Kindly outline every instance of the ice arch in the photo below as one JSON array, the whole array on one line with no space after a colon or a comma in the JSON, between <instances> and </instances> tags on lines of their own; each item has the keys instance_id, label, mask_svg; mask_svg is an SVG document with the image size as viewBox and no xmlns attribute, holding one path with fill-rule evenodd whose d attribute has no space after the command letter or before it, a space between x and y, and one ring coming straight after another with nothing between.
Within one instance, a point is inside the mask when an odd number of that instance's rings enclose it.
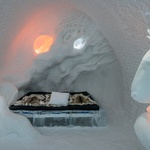
<instances>
[{"instance_id":1,"label":"ice arch","mask_svg":"<svg viewBox=\"0 0 150 150\"><path fill-rule=\"evenodd\" d=\"M14 49L10 50L8 57L11 61L5 65L5 67L1 76L1 80L9 82L16 86L19 92L19 96L20 96L29 91L76 91L85 90L91 93L100 104L112 115L117 111L115 109L118 105L118 110L121 111L120 102L122 95L122 83L120 66L114 52L110 46L108 42L97 28L91 18L85 14L81 12L77 11L69 11L69 13L65 15L63 13L63 18L59 21L54 19L53 22L56 26L51 27L46 24L50 24L51 20L49 20L50 13L46 11L47 15L44 13L40 14L40 17L45 18L46 25L38 19L34 20L30 23L30 27L34 27L33 28L34 32L30 33L30 35L26 34L23 34L26 29L29 25L26 25L16 38L21 37L18 44L15 40L14 46L17 50ZM55 38L54 44L48 52L37 55L36 56L32 50L33 39L38 35L43 32L44 27L44 34L49 34ZM84 44L79 49L74 46L74 42L82 38ZM34 29L38 23L38 30L34 30ZM49 31L53 28L53 33ZM115 114L119 116L119 113ZM58 14L55 16L60 16ZM40 29L42 30L40 33ZM35 33L36 31L39 33ZM27 39L31 39L30 41Z\"/></svg>"}]
</instances>

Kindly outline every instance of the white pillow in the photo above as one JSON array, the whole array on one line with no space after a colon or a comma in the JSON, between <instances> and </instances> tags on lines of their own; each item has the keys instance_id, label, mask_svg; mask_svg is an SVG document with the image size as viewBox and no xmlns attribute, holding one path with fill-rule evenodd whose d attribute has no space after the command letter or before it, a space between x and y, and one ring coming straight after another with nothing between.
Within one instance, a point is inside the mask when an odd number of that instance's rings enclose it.
<instances>
[{"instance_id":1,"label":"white pillow","mask_svg":"<svg viewBox=\"0 0 150 150\"><path fill-rule=\"evenodd\" d=\"M67 106L68 103L69 93L64 93L56 92L52 92L51 97L49 103L50 104L58 105L63 106Z\"/></svg>"}]
</instances>

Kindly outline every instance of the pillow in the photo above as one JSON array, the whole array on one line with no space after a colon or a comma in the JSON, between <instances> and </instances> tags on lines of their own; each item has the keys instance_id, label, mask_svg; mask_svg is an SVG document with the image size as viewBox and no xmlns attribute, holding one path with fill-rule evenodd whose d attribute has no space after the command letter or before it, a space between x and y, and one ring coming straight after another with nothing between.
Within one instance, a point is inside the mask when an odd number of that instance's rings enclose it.
<instances>
[{"instance_id":1,"label":"pillow","mask_svg":"<svg viewBox=\"0 0 150 150\"><path fill-rule=\"evenodd\" d=\"M67 106L68 103L69 93L64 93L56 92L52 92L51 97L49 103L50 104L63 106Z\"/></svg>"}]
</instances>

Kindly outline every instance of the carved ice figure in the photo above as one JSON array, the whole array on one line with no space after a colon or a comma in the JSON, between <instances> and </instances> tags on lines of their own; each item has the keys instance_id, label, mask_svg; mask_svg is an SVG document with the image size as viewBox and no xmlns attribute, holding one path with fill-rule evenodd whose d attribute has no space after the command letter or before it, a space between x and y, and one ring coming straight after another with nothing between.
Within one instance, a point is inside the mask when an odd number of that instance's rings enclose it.
<instances>
[{"instance_id":1,"label":"carved ice figure","mask_svg":"<svg viewBox=\"0 0 150 150\"><path fill-rule=\"evenodd\" d=\"M131 90L131 95L133 98L135 100L141 103L150 103L150 49L145 55L142 60L136 73L134 79L132 83ZM134 127L135 131L137 136L141 142L147 149L148 150L150 150L150 112L148 111L139 116L136 121Z\"/></svg>"},{"instance_id":2,"label":"carved ice figure","mask_svg":"<svg viewBox=\"0 0 150 150\"><path fill-rule=\"evenodd\" d=\"M16 114L15 114L9 110L7 102L4 97L0 95L0 137L3 136L4 136L15 133L16 134L20 136L21 137L27 137L34 138L39 136L40 134L30 123L28 119L23 116Z\"/></svg>"}]
</instances>

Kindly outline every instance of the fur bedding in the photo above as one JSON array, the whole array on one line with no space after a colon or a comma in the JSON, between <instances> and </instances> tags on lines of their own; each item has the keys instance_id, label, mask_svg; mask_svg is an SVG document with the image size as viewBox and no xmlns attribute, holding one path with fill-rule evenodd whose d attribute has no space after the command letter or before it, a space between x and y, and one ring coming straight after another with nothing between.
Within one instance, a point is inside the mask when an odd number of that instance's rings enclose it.
<instances>
[{"instance_id":1,"label":"fur bedding","mask_svg":"<svg viewBox=\"0 0 150 150\"><path fill-rule=\"evenodd\" d=\"M43 92L30 92L22 97L18 100L12 105L10 107L11 110L22 110L20 109L27 110L62 110L99 110L99 105L93 99L90 95L89 93L85 92L73 92L69 93L68 105L66 106L62 106L49 104L49 102L51 98L51 93Z\"/></svg>"}]
</instances>

